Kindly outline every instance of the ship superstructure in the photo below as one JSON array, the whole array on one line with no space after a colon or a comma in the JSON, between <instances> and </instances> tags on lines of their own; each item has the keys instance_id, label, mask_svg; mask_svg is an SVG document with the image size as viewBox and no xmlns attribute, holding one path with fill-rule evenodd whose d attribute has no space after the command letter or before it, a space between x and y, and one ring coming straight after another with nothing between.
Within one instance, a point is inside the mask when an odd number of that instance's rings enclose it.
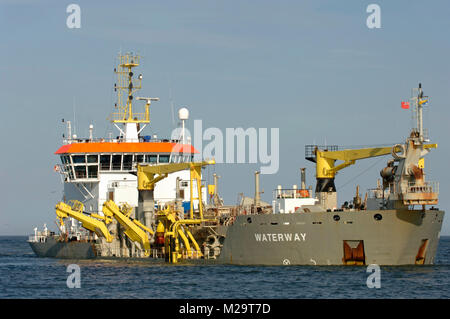
<instances>
[{"instance_id":1,"label":"ship superstructure","mask_svg":"<svg viewBox=\"0 0 450 319\"><path fill-rule=\"evenodd\" d=\"M160 100L156 97L134 97L135 93L141 89L143 74L136 75L132 72L139 66L140 56L129 53L118 56L118 65L114 70L117 76L117 83L113 86L117 94L116 112L111 114L110 119L119 132L117 137L93 138L93 128L91 124L89 138L82 139L72 134L71 122L67 121L67 136L63 140L63 145L54 153L61 158L61 163L54 168L62 174L64 185L63 201L76 200L84 204L85 213L102 215L102 207L104 202L112 200L119 204L126 203L132 207L138 207L137 173L137 164L157 165L171 163L184 163L191 162L195 153L198 153L192 145L186 142L183 135L176 139L162 139L154 135L144 135L143 130L150 122L150 104ZM178 186L181 194L181 200L187 203L190 198L189 171L185 170L173 173L155 186L154 195L157 204L162 204L175 200L175 190ZM145 102L144 112L138 113L134 111L134 100ZM197 207L198 201L193 204ZM151 226L149 221L146 226Z\"/></svg>"}]
</instances>

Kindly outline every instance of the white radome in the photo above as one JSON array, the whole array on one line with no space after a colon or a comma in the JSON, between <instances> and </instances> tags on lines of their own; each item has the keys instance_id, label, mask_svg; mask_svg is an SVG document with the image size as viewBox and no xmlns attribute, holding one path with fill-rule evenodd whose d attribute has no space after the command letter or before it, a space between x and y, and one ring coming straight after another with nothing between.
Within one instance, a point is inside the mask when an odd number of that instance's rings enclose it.
<instances>
[{"instance_id":1,"label":"white radome","mask_svg":"<svg viewBox=\"0 0 450 319\"><path fill-rule=\"evenodd\" d=\"M179 119L182 120L187 120L189 117L189 112L187 108L182 108L178 111Z\"/></svg>"}]
</instances>

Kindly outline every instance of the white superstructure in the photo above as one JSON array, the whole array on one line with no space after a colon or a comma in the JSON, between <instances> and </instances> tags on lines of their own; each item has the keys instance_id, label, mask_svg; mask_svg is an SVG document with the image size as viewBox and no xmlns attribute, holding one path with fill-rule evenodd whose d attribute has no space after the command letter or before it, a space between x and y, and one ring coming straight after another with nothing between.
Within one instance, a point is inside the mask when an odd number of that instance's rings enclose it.
<instances>
[{"instance_id":1,"label":"white superstructure","mask_svg":"<svg viewBox=\"0 0 450 319\"><path fill-rule=\"evenodd\" d=\"M66 121L68 137L63 139L63 145L54 153L60 157L61 163L54 168L61 173L64 186L63 201L77 200L83 203L86 213L94 213L102 215L102 207L104 202L111 199L118 204L127 203L133 207L138 207L138 195L136 169L138 164L146 164L155 165L173 163L191 162L196 151L192 145L186 141L184 126L190 112L185 108L180 109L180 118L183 123L183 129L178 139L159 139L153 136L143 134L143 130L150 121L150 104L154 101L159 101L159 98L147 97L136 97L135 100L146 102L144 113L135 113L132 108L133 94L141 88L142 74L135 79L131 70L139 65L139 56L127 53L119 56L119 65L114 71L118 77L117 83L113 86L119 97L115 106L119 111L111 114L111 121L119 131L119 136L97 139L93 138L93 125L89 126L89 138L81 139L72 134L72 127L70 121ZM170 174L156 185L154 192L155 204L162 205L175 199L178 179L181 200L186 202L186 208L190 199L190 174L188 170ZM194 198L199 197L194 186ZM201 196L206 199L206 189ZM194 200L194 209L199 205Z\"/></svg>"}]
</instances>

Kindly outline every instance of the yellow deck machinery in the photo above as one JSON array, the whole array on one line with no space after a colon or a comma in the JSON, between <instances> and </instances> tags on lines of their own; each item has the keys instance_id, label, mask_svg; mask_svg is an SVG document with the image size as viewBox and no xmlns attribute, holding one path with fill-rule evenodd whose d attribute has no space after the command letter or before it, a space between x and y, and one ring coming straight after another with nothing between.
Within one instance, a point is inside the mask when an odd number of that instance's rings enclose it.
<instances>
[{"instance_id":1,"label":"yellow deck machinery","mask_svg":"<svg viewBox=\"0 0 450 319\"><path fill-rule=\"evenodd\" d=\"M138 165L137 170L139 198L139 204L143 214L146 225L145 226L150 228L155 226L157 219L159 222L157 227L164 230L164 243L166 260L172 263L177 263L180 258L196 258L201 257L201 253L200 248L192 234L188 229L188 225L200 225L207 222L215 222L215 220L204 219L203 214L204 210L202 197L201 170L204 166L215 164L214 160L209 161L182 163L177 163L161 165ZM175 205L168 205L155 215L153 192L156 183L166 177L171 173L183 170L190 169L190 219L180 218L180 214ZM194 200L198 200L198 216L194 216L194 209L193 204ZM194 181L195 181L198 196L194 198ZM179 236L184 244L185 252L181 249ZM190 242L191 242L195 250L191 248Z\"/></svg>"},{"instance_id":2,"label":"yellow deck machinery","mask_svg":"<svg viewBox=\"0 0 450 319\"><path fill-rule=\"evenodd\" d=\"M314 145L307 145L305 148L305 158L310 161L316 163L316 187L315 191L319 199L324 208L333 210L337 208L337 204L336 187L334 181L336 173L340 170L354 164L358 160L392 154L395 158L396 154L405 152L403 145L399 144L394 146L384 147L339 150L335 145L326 147ZM437 144L426 144L422 146L426 150L437 147ZM337 166L336 161L344 161ZM423 158L420 160L423 166Z\"/></svg>"},{"instance_id":3,"label":"yellow deck machinery","mask_svg":"<svg viewBox=\"0 0 450 319\"><path fill-rule=\"evenodd\" d=\"M59 202L56 206L56 214L61 226L64 226L63 218L71 217L81 222L83 227L91 231L96 233L100 237L105 238L107 242L112 242L113 238L109 232L105 224L107 224L112 221L107 218L97 215L91 214L93 215L89 216L83 213L84 205L80 202L75 200L71 200L67 204L63 202ZM103 219L105 222L98 220ZM93 218L93 216L99 218Z\"/></svg>"},{"instance_id":4,"label":"yellow deck machinery","mask_svg":"<svg viewBox=\"0 0 450 319\"><path fill-rule=\"evenodd\" d=\"M215 222L215 220L203 219L203 213L204 209L202 196L201 173L201 168L207 165L215 164L214 160L199 162L175 163L156 165L137 165L139 200L139 205L138 209L144 217L144 224L137 219L131 217L133 210L127 203L119 206L111 200L104 203L102 210L104 216L94 214L88 215L83 213L84 205L78 201L69 201L69 204L61 202L56 205L56 214L62 226L64 218L71 217L81 222L83 227L94 232L100 237L104 237L109 244L114 240L106 225L110 223L113 217L122 226L124 234L133 242L138 244L143 251L146 258L151 254L151 242L154 241L155 229L162 236L166 260L172 263L176 263L183 258L198 258L202 256L201 249L188 228L191 225L200 225L207 222ZM191 206L189 219L184 219L175 205L168 205L155 213L155 206L153 194L156 183L167 177L169 173L190 169L190 194ZM198 199L198 216L194 216L193 201ZM198 197L194 197L194 180L196 185ZM183 242L184 249L180 246Z\"/></svg>"},{"instance_id":5,"label":"yellow deck machinery","mask_svg":"<svg viewBox=\"0 0 450 319\"><path fill-rule=\"evenodd\" d=\"M132 241L140 244L141 248L144 252L145 257L150 255L150 242L149 237L145 231L149 232L151 236L155 233L143 225L138 221L130 217L133 208L125 204L119 208L111 199L103 204L102 210L105 216L110 217L114 217L121 225L124 229L125 235Z\"/></svg>"}]
</instances>

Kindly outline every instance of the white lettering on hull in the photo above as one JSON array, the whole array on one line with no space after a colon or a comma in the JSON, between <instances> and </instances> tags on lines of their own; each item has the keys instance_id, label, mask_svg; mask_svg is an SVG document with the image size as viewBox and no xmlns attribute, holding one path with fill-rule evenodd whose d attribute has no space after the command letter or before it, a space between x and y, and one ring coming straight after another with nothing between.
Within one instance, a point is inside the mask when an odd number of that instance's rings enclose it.
<instances>
[{"instance_id":1,"label":"white lettering on hull","mask_svg":"<svg viewBox=\"0 0 450 319\"><path fill-rule=\"evenodd\" d=\"M254 234L256 242L286 242L297 241L302 242L306 241L306 233L256 233Z\"/></svg>"}]
</instances>

